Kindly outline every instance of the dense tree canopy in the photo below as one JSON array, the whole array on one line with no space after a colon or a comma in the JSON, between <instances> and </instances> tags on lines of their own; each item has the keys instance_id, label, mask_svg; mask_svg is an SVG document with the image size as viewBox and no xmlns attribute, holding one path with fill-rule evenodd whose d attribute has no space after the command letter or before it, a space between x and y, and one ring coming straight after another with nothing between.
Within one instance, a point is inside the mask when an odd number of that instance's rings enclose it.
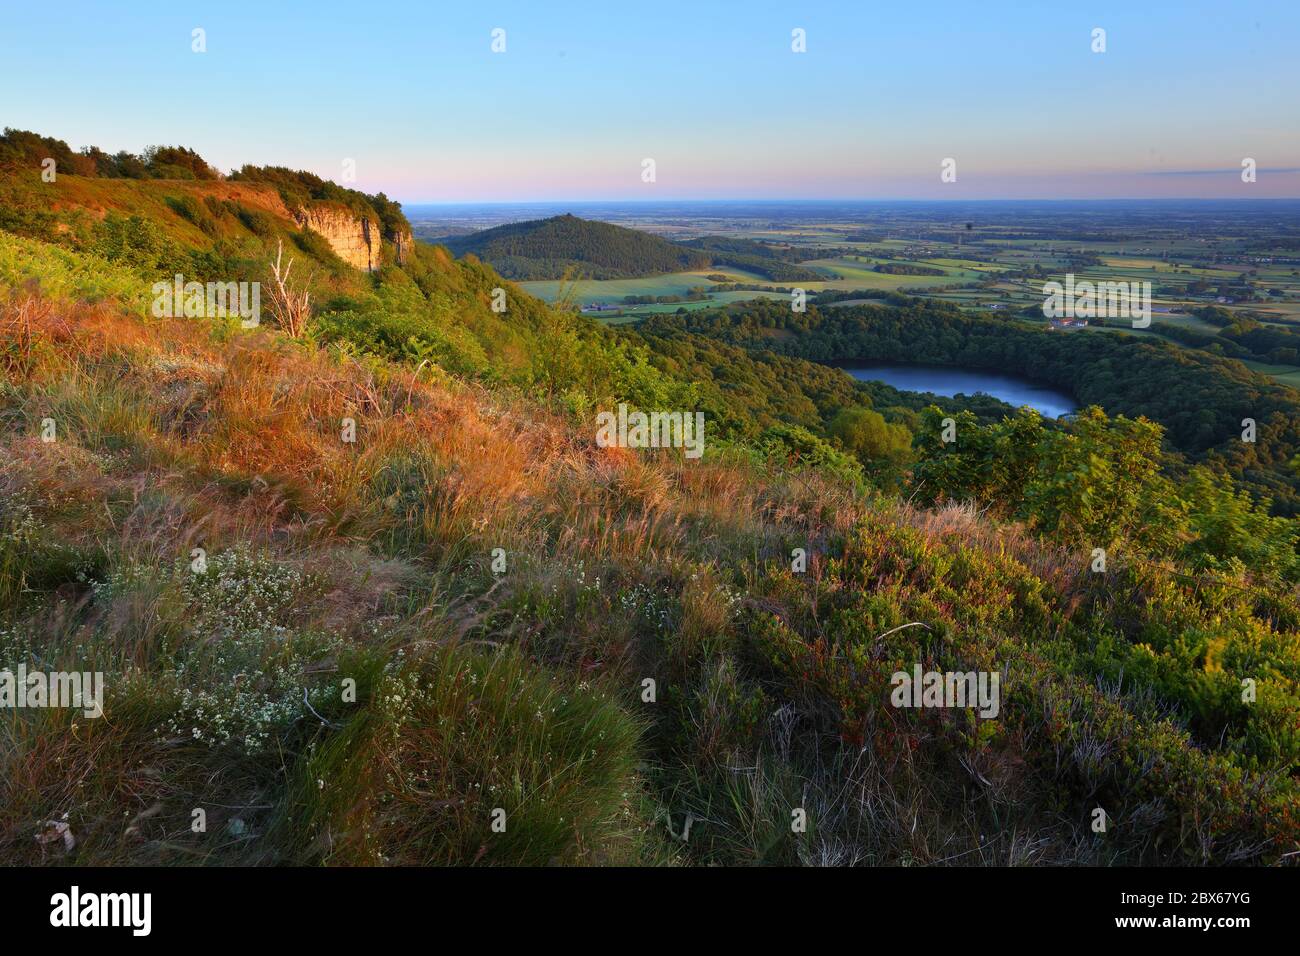
<instances>
[{"instance_id":1,"label":"dense tree canopy","mask_svg":"<svg viewBox=\"0 0 1300 956\"><path fill-rule=\"evenodd\" d=\"M1300 479L1288 463L1300 449L1300 395L1231 359L1121 333L1062 333L1009 320L969 314L943 302L894 299L891 304L847 306L796 313L784 302L764 299L675 318L684 334L704 336L744 348L824 362L852 360L918 363L997 369L1068 391L1083 405L1098 405L1113 415L1144 416L1160 423L1171 446L1195 460L1217 462L1283 514L1300 513ZM1255 422L1253 435L1245 423Z\"/></svg>"},{"instance_id":2,"label":"dense tree canopy","mask_svg":"<svg viewBox=\"0 0 1300 956\"><path fill-rule=\"evenodd\" d=\"M123 151L111 156L96 146L85 147L79 152L73 151L65 141L28 131L6 128L0 138L0 170L28 167L38 170L47 158L55 161L57 171L66 174L108 178L213 180L221 177L197 152L182 146L148 146L140 156Z\"/></svg>"},{"instance_id":3,"label":"dense tree canopy","mask_svg":"<svg viewBox=\"0 0 1300 956\"><path fill-rule=\"evenodd\" d=\"M561 278L568 270L575 270L585 278L600 279L627 278L706 268L712 261L709 256L647 233L564 214L547 219L505 225L449 240L445 244L457 255L472 253L494 266L504 277L520 280Z\"/></svg>"}]
</instances>

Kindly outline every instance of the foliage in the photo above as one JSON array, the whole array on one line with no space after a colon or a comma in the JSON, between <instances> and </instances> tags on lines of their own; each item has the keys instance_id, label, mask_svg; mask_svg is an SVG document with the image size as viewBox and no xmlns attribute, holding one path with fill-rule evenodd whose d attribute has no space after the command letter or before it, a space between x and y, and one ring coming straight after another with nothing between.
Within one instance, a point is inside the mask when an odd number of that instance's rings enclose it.
<instances>
[{"instance_id":1,"label":"foliage","mask_svg":"<svg viewBox=\"0 0 1300 956\"><path fill-rule=\"evenodd\" d=\"M896 481L901 478L903 467L911 461L912 434L905 426L886 422L883 416L869 408L851 407L840 410L829 426L829 434L848 451L857 456L868 469L876 472L887 480Z\"/></svg>"},{"instance_id":2,"label":"foliage","mask_svg":"<svg viewBox=\"0 0 1300 956\"><path fill-rule=\"evenodd\" d=\"M967 413L954 418L954 442L944 442L943 412L935 408L926 412L918 444L921 456L912 479L924 500L974 500L1070 545L1175 559L1197 569L1212 569L1238 575L1248 571L1270 585L1300 580L1300 563L1297 558L1300 530L1293 519L1268 516L1268 502L1255 503L1247 492L1235 492L1223 477L1204 467L1193 468L1186 478L1179 478L1168 455L1161 450L1161 428L1145 419L1108 418L1102 410L1090 406L1060 429L1050 428L1031 410L997 424L982 427Z\"/></svg>"},{"instance_id":3,"label":"foliage","mask_svg":"<svg viewBox=\"0 0 1300 956\"><path fill-rule=\"evenodd\" d=\"M359 216L368 218L381 225L383 238L391 240L400 232L410 233L410 225L401 211L400 204L388 199L383 193L371 196L356 190L344 187L306 171L271 166L263 167L247 165L230 174L230 181L269 184L277 189L286 207L291 210L302 209L314 200L340 204Z\"/></svg>"},{"instance_id":4,"label":"foliage","mask_svg":"<svg viewBox=\"0 0 1300 956\"><path fill-rule=\"evenodd\" d=\"M515 280L558 279L570 268L577 268L588 279L626 278L705 268L711 261L709 256L649 234L605 223L583 220L570 214L548 219L508 224L446 241L447 247L458 255L470 253L489 263L507 278Z\"/></svg>"},{"instance_id":5,"label":"foliage","mask_svg":"<svg viewBox=\"0 0 1300 956\"><path fill-rule=\"evenodd\" d=\"M1238 362L1160 342L1118 334L1065 335L1003 319L967 314L947 303L903 299L902 304L846 306L797 314L776 301L759 300L677 318L687 335L704 335L760 353L765 351L823 362L842 360L901 362L998 369L1067 391L1084 405L1096 404L1115 415L1143 416L1163 426L1166 440L1190 459L1220 464L1259 499L1268 498L1277 514L1300 514L1300 479L1285 466L1300 448L1300 393L1254 373ZM1242 441L1244 417L1255 419L1258 433L1255 442Z\"/></svg>"},{"instance_id":6,"label":"foliage","mask_svg":"<svg viewBox=\"0 0 1300 956\"><path fill-rule=\"evenodd\" d=\"M193 150L179 146L148 146L140 156L124 152L111 156L91 145L77 154L64 141L30 132L6 127L0 137L0 168L24 168L39 169L46 158L54 159L57 173L91 177L211 180L220 178L218 172L211 167Z\"/></svg>"}]
</instances>

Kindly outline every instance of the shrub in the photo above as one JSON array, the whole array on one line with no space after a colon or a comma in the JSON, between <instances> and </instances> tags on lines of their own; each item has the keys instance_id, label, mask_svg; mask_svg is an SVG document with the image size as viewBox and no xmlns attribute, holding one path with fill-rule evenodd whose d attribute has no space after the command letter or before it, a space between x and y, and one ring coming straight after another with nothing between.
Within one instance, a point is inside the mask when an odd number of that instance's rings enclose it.
<instances>
[{"instance_id":1,"label":"shrub","mask_svg":"<svg viewBox=\"0 0 1300 956\"><path fill-rule=\"evenodd\" d=\"M217 225L211 216L205 209L193 196L187 195L166 197L166 203L172 210L197 227L206 234L211 236L217 234Z\"/></svg>"},{"instance_id":2,"label":"shrub","mask_svg":"<svg viewBox=\"0 0 1300 956\"><path fill-rule=\"evenodd\" d=\"M274 220L267 214L259 210L252 210L242 205L238 205L237 217L254 235L266 237L274 231Z\"/></svg>"},{"instance_id":3,"label":"shrub","mask_svg":"<svg viewBox=\"0 0 1300 956\"><path fill-rule=\"evenodd\" d=\"M330 264L338 263L338 258L329 243L323 236L311 229L303 229L297 232L293 233L291 237L300 250L320 262Z\"/></svg>"},{"instance_id":4,"label":"shrub","mask_svg":"<svg viewBox=\"0 0 1300 956\"><path fill-rule=\"evenodd\" d=\"M110 213L101 223L93 245L95 252L112 262L118 262L150 276L166 273L184 258L180 250L153 221L140 216L123 217Z\"/></svg>"}]
</instances>

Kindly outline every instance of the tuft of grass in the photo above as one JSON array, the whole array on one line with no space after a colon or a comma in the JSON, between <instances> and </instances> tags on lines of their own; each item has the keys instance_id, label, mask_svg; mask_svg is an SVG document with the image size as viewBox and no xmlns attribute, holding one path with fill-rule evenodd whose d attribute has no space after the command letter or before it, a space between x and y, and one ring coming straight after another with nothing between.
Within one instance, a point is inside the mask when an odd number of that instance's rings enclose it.
<instances>
[{"instance_id":1,"label":"tuft of grass","mask_svg":"<svg viewBox=\"0 0 1300 956\"><path fill-rule=\"evenodd\" d=\"M534 865L600 862L633 854L636 835L630 806L640 790L636 779L638 726L607 694L592 685L546 674L509 649L486 655L466 648L440 648L426 656L397 662L377 678L365 709L304 757L287 803L294 832L311 838L307 857L331 864L433 865L446 864Z\"/></svg>"}]
</instances>

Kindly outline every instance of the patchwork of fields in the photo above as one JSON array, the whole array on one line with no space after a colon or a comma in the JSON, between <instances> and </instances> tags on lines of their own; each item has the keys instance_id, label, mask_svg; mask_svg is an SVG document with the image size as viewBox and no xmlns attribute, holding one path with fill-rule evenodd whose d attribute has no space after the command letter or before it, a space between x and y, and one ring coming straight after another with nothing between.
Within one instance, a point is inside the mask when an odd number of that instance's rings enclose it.
<instances>
[{"instance_id":1,"label":"patchwork of fields","mask_svg":"<svg viewBox=\"0 0 1300 956\"><path fill-rule=\"evenodd\" d=\"M1294 238L1270 234L1271 224L1257 233L1236 222L1217 231L1213 223L1181 224L1157 210L1097 217L1081 226L1063 215L1048 216L1027 211L1014 220L992 217L983 222L974 208L969 219L961 215L907 211L839 220L730 220L724 235L806 249L811 256L800 263L825 275L825 280L781 284L738 268L724 267L628 280L579 280L566 291L583 307L599 303L615 307L600 317L615 324L656 313L690 311L761 296L785 297L793 284L809 292L899 292L950 301L964 308L1012 313L1031 322L1038 318L1045 282L1073 274L1076 280L1150 282L1154 322L1210 336L1217 328L1190 313L1206 305L1218 305L1269 327L1300 329L1300 252L1293 251ZM677 216L668 222L630 215L620 223L679 240L719 232L716 219ZM1284 362L1247 363L1288 385L1300 385L1300 366ZM552 302L562 293L560 282L524 282L524 289ZM694 301L624 303L624 296L684 297L694 294ZM1155 329L1139 333L1176 341ZM1088 331L1114 331L1094 322Z\"/></svg>"}]
</instances>

